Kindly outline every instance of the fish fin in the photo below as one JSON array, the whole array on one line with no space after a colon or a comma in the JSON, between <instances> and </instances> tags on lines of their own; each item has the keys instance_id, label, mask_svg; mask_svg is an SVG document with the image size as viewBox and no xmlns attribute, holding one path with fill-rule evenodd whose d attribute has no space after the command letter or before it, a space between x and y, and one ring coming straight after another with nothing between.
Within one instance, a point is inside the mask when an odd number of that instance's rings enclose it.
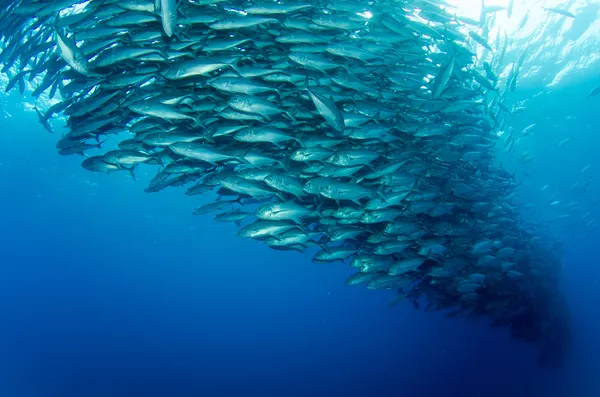
<instances>
[{"instance_id":1,"label":"fish fin","mask_svg":"<svg viewBox=\"0 0 600 397\"><path fill-rule=\"evenodd\" d=\"M377 190L377 194L385 203L387 200L387 199L383 192L384 188L384 185L380 185L380 186Z\"/></svg>"},{"instance_id":2,"label":"fish fin","mask_svg":"<svg viewBox=\"0 0 600 397\"><path fill-rule=\"evenodd\" d=\"M373 121L379 126L381 125L379 121L381 113L381 110L377 111L372 119L372 121Z\"/></svg>"},{"instance_id":3,"label":"fish fin","mask_svg":"<svg viewBox=\"0 0 600 397\"><path fill-rule=\"evenodd\" d=\"M160 157L162 156L163 152L157 152L150 155L150 159L147 161L155 161L160 165L163 167L165 167L165 166L161 158Z\"/></svg>"},{"instance_id":4,"label":"fish fin","mask_svg":"<svg viewBox=\"0 0 600 397\"><path fill-rule=\"evenodd\" d=\"M283 168L286 172L290 172L290 169L289 164L284 162L284 160L278 162L281 168ZM299 199L301 198L299 197L298 197Z\"/></svg>"},{"instance_id":5,"label":"fish fin","mask_svg":"<svg viewBox=\"0 0 600 397\"><path fill-rule=\"evenodd\" d=\"M372 164L368 163L370 164L365 164L365 166L373 172L377 172L376 171L375 167ZM364 179L363 177L362 179Z\"/></svg>"},{"instance_id":6,"label":"fish fin","mask_svg":"<svg viewBox=\"0 0 600 397\"><path fill-rule=\"evenodd\" d=\"M196 117L194 117L193 120L194 124L198 127L204 127L203 123L201 121L200 116Z\"/></svg>"},{"instance_id":7,"label":"fish fin","mask_svg":"<svg viewBox=\"0 0 600 397\"><path fill-rule=\"evenodd\" d=\"M216 141L211 137L209 137L205 136L204 138L206 141L207 142L214 145L215 143L216 145Z\"/></svg>"},{"instance_id":8,"label":"fish fin","mask_svg":"<svg viewBox=\"0 0 600 397\"><path fill-rule=\"evenodd\" d=\"M415 182L413 184L413 186L412 186L410 191L412 192L415 191L418 186L420 181L418 177L416 179L415 177Z\"/></svg>"},{"instance_id":9,"label":"fish fin","mask_svg":"<svg viewBox=\"0 0 600 397\"><path fill-rule=\"evenodd\" d=\"M243 78L243 75L241 71L236 64L231 64L229 65L232 69L238 76L238 77Z\"/></svg>"},{"instance_id":10,"label":"fish fin","mask_svg":"<svg viewBox=\"0 0 600 397\"><path fill-rule=\"evenodd\" d=\"M325 251L329 253L331 252L330 248L326 245L319 242L319 243L316 244L318 245Z\"/></svg>"},{"instance_id":11,"label":"fish fin","mask_svg":"<svg viewBox=\"0 0 600 397\"><path fill-rule=\"evenodd\" d=\"M136 167L129 167L131 168L126 168L127 170L130 174L134 181L136 181L136 177L134 172L135 168Z\"/></svg>"},{"instance_id":12,"label":"fish fin","mask_svg":"<svg viewBox=\"0 0 600 397\"><path fill-rule=\"evenodd\" d=\"M305 226L301 225L296 225L296 228L297 226L299 230L301 230L304 234L308 236L309 232L309 231Z\"/></svg>"},{"instance_id":13,"label":"fish fin","mask_svg":"<svg viewBox=\"0 0 600 397\"><path fill-rule=\"evenodd\" d=\"M173 32L173 36L179 40L179 41L183 41L184 37L182 34L183 32L179 29L179 25L176 24L175 28ZM195 55L193 53L189 53L190 57L191 56Z\"/></svg>"},{"instance_id":14,"label":"fish fin","mask_svg":"<svg viewBox=\"0 0 600 397\"><path fill-rule=\"evenodd\" d=\"M331 236L326 232L319 232L323 234L319 240L318 239L317 244L322 245L324 245L330 242L331 242Z\"/></svg>"}]
</instances>

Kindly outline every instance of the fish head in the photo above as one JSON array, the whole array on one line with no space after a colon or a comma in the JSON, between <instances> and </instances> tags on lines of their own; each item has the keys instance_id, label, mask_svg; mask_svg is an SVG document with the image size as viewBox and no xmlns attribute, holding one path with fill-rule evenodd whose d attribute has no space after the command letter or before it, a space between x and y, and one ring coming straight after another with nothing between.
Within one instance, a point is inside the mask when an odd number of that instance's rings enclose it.
<instances>
[{"instance_id":1,"label":"fish head","mask_svg":"<svg viewBox=\"0 0 600 397\"><path fill-rule=\"evenodd\" d=\"M311 194L318 194L318 187L316 182L312 180L310 180L304 185L303 190L305 192Z\"/></svg>"},{"instance_id":2,"label":"fish head","mask_svg":"<svg viewBox=\"0 0 600 397\"><path fill-rule=\"evenodd\" d=\"M241 237L251 238L252 237L256 234L257 228L254 224L250 224L245 226L240 229L239 230L237 234Z\"/></svg>"},{"instance_id":3,"label":"fish head","mask_svg":"<svg viewBox=\"0 0 600 397\"><path fill-rule=\"evenodd\" d=\"M372 263L365 263L367 264L363 264L360 268L360 272L364 273L368 273L372 271L374 267Z\"/></svg>"},{"instance_id":4,"label":"fish head","mask_svg":"<svg viewBox=\"0 0 600 397\"><path fill-rule=\"evenodd\" d=\"M376 216L371 212L366 212L360 216L360 222L365 223L372 223L376 220Z\"/></svg>"},{"instance_id":5,"label":"fish head","mask_svg":"<svg viewBox=\"0 0 600 397\"><path fill-rule=\"evenodd\" d=\"M370 243L377 243L385 241L389 239L384 233L379 232L377 233L371 234L368 236L366 241Z\"/></svg>"},{"instance_id":6,"label":"fish head","mask_svg":"<svg viewBox=\"0 0 600 397\"><path fill-rule=\"evenodd\" d=\"M264 178L264 182L271 187L273 187L273 185L277 184L277 182L281 179L275 174L269 174Z\"/></svg>"},{"instance_id":7,"label":"fish head","mask_svg":"<svg viewBox=\"0 0 600 397\"><path fill-rule=\"evenodd\" d=\"M242 107L248 107L250 103L250 99L248 97L240 95L239 95L232 97L229 102L233 105L235 106Z\"/></svg>"},{"instance_id":8,"label":"fish head","mask_svg":"<svg viewBox=\"0 0 600 397\"><path fill-rule=\"evenodd\" d=\"M331 156L324 160L326 162L333 165L343 165L347 164L348 160L348 155L343 153L335 153Z\"/></svg>"},{"instance_id":9,"label":"fish head","mask_svg":"<svg viewBox=\"0 0 600 397\"><path fill-rule=\"evenodd\" d=\"M239 140L240 141L246 141L254 135L254 131L252 129L248 128L245 128L235 133L235 139Z\"/></svg>"},{"instance_id":10,"label":"fish head","mask_svg":"<svg viewBox=\"0 0 600 397\"><path fill-rule=\"evenodd\" d=\"M302 63L306 58L306 55L303 56L303 55L297 52L290 53L288 57L293 61L298 63Z\"/></svg>"},{"instance_id":11,"label":"fish head","mask_svg":"<svg viewBox=\"0 0 600 397\"><path fill-rule=\"evenodd\" d=\"M369 200L365 206L365 209L368 210L376 210L381 208L385 205L385 201L383 199L379 198L375 198L370 200Z\"/></svg>"},{"instance_id":12,"label":"fish head","mask_svg":"<svg viewBox=\"0 0 600 397\"><path fill-rule=\"evenodd\" d=\"M291 159L295 161L305 161L308 157L308 151L305 149L297 149L290 157Z\"/></svg>"},{"instance_id":13,"label":"fish head","mask_svg":"<svg viewBox=\"0 0 600 397\"><path fill-rule=\"evenodd\" d=\"M358 268L362 268L368 261L364 258L359 257L354 257L350 263L350 266Z\"/></svg>"},{"instance_id":14,"label":"fish head","mask_svg":"<svg viewBox=\"0 0 600 397\"><path fill-rule=\"evenodd\" d=\"M138 112L143 112L147 107L147 106L144 102L140 101L136 102L134 102L134 103L128 106L130 110L137 113Z\"/></svg>"},{"instance_id":15,"label":"fish head","mask_svg":"<svg viewBox=\"0 0 600 397\"><path fill-rule=\"evenodd\" d=\"M372 289L370 290L378 289L380 284L379 280L370 280L367 284L367 289Z\"/></svg>"},{"instance_id":16,"label":"fish head","mask_svg":"<svg viewBox=\"0 0 600 397\"><path fill-rule=\"evenodd\" d=\"M237 179L240 177L227 176L221 179L221 183L224 187L229 188L237 186L241 182Z\"/></svg>"},{"instance_id":17,"label":"fish head","mask_svg":"<svg viewBox=\"0 0 600 397\"><path fill-rule=\"evenodd\" d=\"M256 215L258 218L265 219L270 219L273 213L273 210L272 205L268 204L258 208L256 211Z\"/></svg>"},{"instance_id":18,"label":"fish head","mask_svg":"<svg viewBox=\"0 0 600 397\"><path fill-rule=\"evenodd\" d=\"M84 169L91 170L93 171L96 166L97 166L99 162L102 162L102 157L100 156L91 156L93 157L86 158L81 164Z\"/></svg>"},{"instance_id":19,"label":"fish head","mask_svg":"<svg viewBox=\"0 0 600 397\"><path fill-rule=\"evenodd\" d=\"M319 193L323 196L327 198L330 198L335 197L335 194L337 190L332 186L323 186L319 189Z\"/></svg>"},{"instance_id":20,"label":"fish head","mask_svg":"<svg viewBox=\"0 0 600 397\"><path fill-rule=\"evenodd\" d=\"M232 84L231 80L224 78L218 78L210 80L206 83L211 87L223 90L227 90L231 88Z\"/></svg>"}]
</instances>

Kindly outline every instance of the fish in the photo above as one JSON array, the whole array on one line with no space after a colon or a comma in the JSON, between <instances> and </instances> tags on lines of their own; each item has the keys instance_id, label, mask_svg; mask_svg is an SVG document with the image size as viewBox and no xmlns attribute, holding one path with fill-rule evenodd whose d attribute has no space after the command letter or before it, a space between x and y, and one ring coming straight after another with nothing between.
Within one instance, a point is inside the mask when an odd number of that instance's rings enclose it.
<instances>
[{"instance_id":1,"label":"fish","mask_svg":"<svg viewBox=\"0 0 600 397\"><path fill-rule=\"evenodd\" d=\"M195 59L175 63L163 72L162 76L170 80L179 80L202 76L206 76L215 71L226 67L231 68L241 76L242 72L237 67L238 57L232 56L215 56L215 57Z\"/></svg>"},{"instance_id":2,"label":"fish","mask_svg":"<svg viewBox=\"0 0 600 397\"><path fill-rule=\"evenodd\" d=\"M587 97L589 100L589 98L600 94L600 86L596 87L594 87L589 93Z\"/></svg>"},{"instance_id":3,"label":"fish","mask_svg":"<svg viewBox=\"0 0 600 397\"><path fill-rule=\"evenodd\" d=\"M88 62L81 51L71 39L58 29L55 30L56 42L61 58L74 70L86 76L94 75L90 69Z\"/></svg>"},{"instance_id":4,"label":"fish","mask_svg":"<svg viewBox=\"0 0 600 397\"><path fill-rule=\"evenodd\" d=\"M486 49L490 51L493 51L492 47L488 44L487 39L481 36L477 33L473 31L469 31L469 35L474 41L482 46Z\"/></svg>"},{"instance_id":5,"label":"fish","mask_svg":"<svg viewBox=\"0 0 600 397\"><path fill-rule=\"evenodd\" d=\"M231 206L236 203L240 202L239 198L234 200L223 200L206 203L199 206L194 209L193 212L194 215L202 215L206 214L223 209L224 207Z\"/></svg>"},{"instance_id":6,"label":"fish","mask_svg":"<svg viewBox=\"0 0 600 397\"><path fill-rule=\"evenodd\" d=\"M134 175L139 167L155 171L144 192L158 194L168 187L183 191L196 206L189 211L194 215L214 214L214 222L229 222L239 236L274 250L307 253L316 248L312 262L351 267L354 273L344 283L391 293L393 305L409 304L452 313L486 316L511 328L511 335L543 345L566 320L556 282L561 268L560 240L551 225L579 217L576 200L543 196L546 210L561 211L548 223L527 215L537 207L523 198L521 176L502 164L505 155L525 164L535 160L533 149L522 146L524 137L538 135L545 123L519 120L528 114L528 101L516 100L522 76L527 76L533 46L511 40L493 21L501 10L512 16L513 0L505 6L483 5L479 21L463 17L443 0L406 1L378 0L365 5L336 1L325 4L315 0L284 2L197 0L28 2L8 0L0 11L1 73L8 75L6 91L16 90L40 99L32 109L47 132L54 132L52 117L66 126L55 147L60 155L89 155L80 166L95 173ZM599 230L593 213L585 217L585 234ZM583 179L573 186L574 193L588 191L590 182ZM546 8L550 12L574 18L568 10ZM531 310L527 321L514 314ZM592 88L587 98L599 95L600 89ZM558 304L547 307L538 304L547 300ZM581 175L590 180L587 168Z\"/></svg>"},{"instance_id":7,"label":"fish","mask_svg":"<svg viewBox=\"0 0 600 397\"><path fill-rule=\"evenodd\" d=\"M130 174L135 181L135 176L132 166L131 168L121 167L117 165L108 163L104 161L104 156L92 156L85 159L81 164L84 169L94 172L109 173L121 170L127 170Z\"/></svg>"},{"instance_id":8,"label":"fish","mask_svg":"<svg viewBox=\"0 0 600 397\"><path fill-rule=\"evenodd\" d=\"M336 104L331 98L327 98L318 94L314 92L308 88L307 91L317 110L329 125L337 132L343 132L345 126L345 122L342 114L340 110Z\"/></svg>"},{"instance_id":9,"label":"fish","mask_svg":"<svg viewBox=\"0 0 600 397\"><path fill-rule=\"evenodd\" d=\"M511 18L513 10L514 2L514 0L510 0L507 9L507 14L508 18Z\"/></svg>"},{"instance_id":10,"label":"fish","mask_svg":"<svg viewBox=\"0 0 600 397\"><path fill-rule=\"evenodd\" d=\"M238 234L243 237L253 238L255 239L267 237L279 236L288 231L297 228L301 228L296 224L291 222L281 221L272 221L259 219L239 230Z\"/></svg>"},{"instance_id":11,"label":"fish","mask_svg":"<svg viewBox=\"0 0 600 397\"><path fill-rule=\"evenodd\" d=\"M246 219L252 215L252 213L239 210L232 210L215 215L214 220L220 222L233 222L239 227L241 226L241 222Z\"/></svg>"},{"instance_id":12,"label":"fish","mask_svg":"<svg viewBox=\"0 0 600 397\"><path fill-rule=\"evenodd\" d=\"M542 7L544 10L551 13L560 15L565 16L571 18L575 18L576 16L572 13L567 10L559 8L553 7Z\"/></svg>"},{"instance_id":13,"label":"fish","mask_svg":"<svg viewBox=\"0 0 600 397\"><path fill-rule=\"evenodd\" d=\"M174 35L177 24L177 16L178 18L177 9L177 0L160 0L160 12L163 29L167 37L171 37Z\"/></svg>"},{"instance_id":14,"label":"fish","mask_svg":"<svg viewBox=\"0 0 600 397\"><path fill-rule=\"evenodd\" d=\"M456 62L456 58L452 57L440 70L435 79L432 89L432 98L436 99L440 97L445 89L449 81L453 74L454 66Z\"/></svg>"},{"instance_id":15,"label":"fish","mask_svg":"<svg viewBox=\"0 0 600 397\"><path fill-rule=\"evenodd\" d=\"M286 202L265 204L258 208L255 213L259 219L270 220L290 220L301 224L302 219L314 213L314 211L300 204L293 201L288 201Z\"/></svg>"},{"instance_id":16,"label":"fish","mask_svg":"<svg viewBox=\"0 0 600 397\"><path fill-rule=\"evenodd\" d=\"M566 137L568 138L565 138L558 143L558 148L561 148L568 142L573 138L570 137Z\"/></svg>"}]
</instances>

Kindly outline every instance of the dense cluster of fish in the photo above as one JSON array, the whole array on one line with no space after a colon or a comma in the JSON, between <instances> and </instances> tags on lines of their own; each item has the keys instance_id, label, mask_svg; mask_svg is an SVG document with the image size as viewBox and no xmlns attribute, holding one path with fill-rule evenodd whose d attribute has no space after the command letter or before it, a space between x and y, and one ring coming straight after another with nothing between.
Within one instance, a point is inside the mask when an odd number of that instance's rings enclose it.
<instances>
[{"instance_id":1,"label":"dense cluster of fish","mask_svg":"<svg viewBox=\"0 0 600 397\"><path fill-rule=\"evenodd\" d=\"M157 165L158 172L145 191L154 193L171 186L187 186L186 195L217 194L217 199L192 211L198 215L218 211L214 220L237 223L241 236L259 240L274 249L304 251L315 246L315 263L344 261L357 270L345 283L395 291L392 303L406 299L429 310L444 310L451 316L489 316L496 325L509 325L515 338L544 343L550 355L564 342L566 313L558 289L560 247L545 226L521 219L519 208L512 201L516 184L512 175L493 162L498 129L503 127L496 116L502 107L495 68L502 63L500 52L493 63L478 63L471 44L491 50L484 37L467 26L481 23L454 16L443 0L316 1L164 0L18 1L5 1L0 14L2 72L11 74L7 90L37 79L34 97L43 93L60 100L48 109L36 110L42 124L52 132L51 117L62 114L66 118L68 131L57 144L60 155L83 154L119 139L118 148L85 158L83 168L97 172L134 171L141 164ZM516 85L518 65L507 87Z\"/></svg>"},{"instance_id":2,"label":"dense cluster of fish","mask_svg":"<svg viewBox=\"0 0 600 397\"><path fill-rule=\"evenodd\" d=\"M489 46L482 44L478 59L486 73L491 70L499 83L498 112L494 114L498 122L499 147L509 169L515 173L517 182L521 187L516 202L525 212L529 219L533 217L552 224L553 231L563 240L590 239L600 231L600 198L597 194L593 164L586 164L571 174L572 186L560 187L554 180L541 176L531 177L528 170L539 166L540 140L555 142L555 152L544 146L542 157L557 156L563 157L577 135L571 131L582 128L571 114L563 120L559 115L551 112L542 118L530 115L530 111L544 106L550 102L562 103L553 87L570 67L566 64L573 54L567 54L562 44L547 37L561 37L569 31L577 30L580 38L584 38L587 29L594 30L590 25L586 25L585 18L590 16L584 5L580 2L578 11L571 12L573 1L559 8L546 7L536 4L523 12L517 23L508 34L506 24L495 22L503 17L514 18L512 0L507 0L504 5L487 6L482 0L481 19L470 24L481 29L479 35L494 43ZM542 89L543 83L537 82L536 91L518 92L517 85L522 76L542 75L547 87ZM600 87L590 88L587 98L591 103L600 93ZM547 62L550 53L555 55L555 62ZM547 67L562 66L549 74ZM584 19L580 25L572 25L580 17ZM530 15L538 20L531 24ZM593 127L589 124L585 129Z\"/></svg>"}]
</instances>

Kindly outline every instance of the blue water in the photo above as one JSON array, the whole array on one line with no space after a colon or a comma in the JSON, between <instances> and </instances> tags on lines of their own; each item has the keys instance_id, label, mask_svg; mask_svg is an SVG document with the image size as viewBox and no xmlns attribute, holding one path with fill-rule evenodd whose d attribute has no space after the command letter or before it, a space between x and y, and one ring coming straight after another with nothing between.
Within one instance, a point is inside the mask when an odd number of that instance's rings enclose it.
<instances>
[{"instance_id":1,"label":"blue water","mask_svg":"<svg viewBox=\"0 0 600 397\"><path fill-rule=\"evenodd\" d=\"M269 250L264 244L236 237L234 226L191 215L191 209L205 199L184 196L181 189L169 189L153 195L142 192L154 168L140 169L140 181L134 182L127 174L99 175L80 169L80 156L59 157L54 147L57 137L43 130L32 112L25 112L17 94L3 105L12 117L2 119L0 135L0 320L0 397L141 397L344 396L421 397L437 396L484 397L557 396L596 397L599 392L600 344L599 235L586 240L565 238L564 289L572 311L573 343L561 369L551 370L536 367L536 348L510 339L507 328L489 328L483 320L446 319L441 315L416 311L408 302L392 309L387 307L388 293L343 285L351 270L343 264L313 264L307 255ZM535 111L566 123L561 112L580 117L564 129L594 125L559 152L542 129L534 142L544 148L529 167L531 191L539 191L536 178L569 188L590 157L598 168L597 107L554 106L551 112L540 105ZM522 129L536 115L519 120ZM582 87L571 96L581 98Z\"/></svg>"}]
</instances>

